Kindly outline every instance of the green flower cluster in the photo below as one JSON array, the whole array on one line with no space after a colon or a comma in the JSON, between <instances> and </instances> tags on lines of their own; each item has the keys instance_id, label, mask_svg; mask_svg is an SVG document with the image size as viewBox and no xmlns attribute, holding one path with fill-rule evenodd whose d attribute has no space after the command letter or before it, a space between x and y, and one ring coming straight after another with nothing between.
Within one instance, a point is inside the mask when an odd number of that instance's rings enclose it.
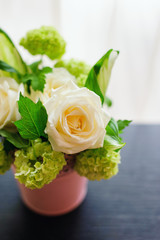
<instances>
[{"instance_id":1,"label":"green flower cluster","mask_svg":"<svg viewBox=\"0 0 160 240\"><path fill-rule=\"evenodd\" d=\"M42 55L47 55L50 59L55 60L53 59L58 59L65 53L66 43L56 29L50 26L42 26L41 28L32 30L28 32L27 33L25 37L21 39L20 44L21 45L26 49L33 55L41 54Z\"/></svg>"},{"instance_id":2,"label":"green flower cluster","mask_svg":"<svg viewBox=\"0 0 160 240\"><path fill-rule=\"evenodd\" d=\"M76 83L78 86L79 87L84 87L85 85L85 83L87 79L88 75L82 74L80 74L76 79Z\"/></svg>"},{"instance_id":3,"label":"green flower cluster","mask_svg":"<svg viewBox=\"0 0 160 240\"><path fill-rule=\"evenodd\" d=\"M118 163L120 163L120 152L117 152L108 148L104 142L104 147L96 149L93 149L87 150L78 154L76 158L75 170L79 173L79 175L87 177L90 180L97 180L108 179L117 174L118 172Z\"/></svg>"},{"instance_id":4,"label":"green flower cluster","mask_svg":"<svg viewBox=\"0 0 160 240\"><path fill-rule=\"evenodd\" d=\"M52 180L56 178L60 171L66 163L63 153L53 151L51 145L47 142L42 142L41 139L38 139L34 141L33 142L32 146L27 148L28 149L17 150L15 153L15 160L14 164L16 168L15 178L16 178L20 181L18 182L25 184L25 186L31 189L40 188L41 188L46 184L50 183Z\"/></svg>"},{"instance_id":5,"label":"green flower cluster","mask_svg":"<svg viewBox=\"0 0 160 240\"><path fill-rule=\"evenodd\" d=\"M12 162L13 159L12 158L11 154L7 154L4 149L2 142L0 142L0 174L3 174L10 169Z\"/></svg>"},{"instance_id":6,"label":"green flower cluster","mask_svg":"<svg viewBox=\"0 0 160 240\"><path fill-rule=\"evenodd\" d=\"M61 60L56 63L54 67L62 67L66 69L73 75L76 77L76 82L79 87L84 87L85 83L86 80L91 67L84 62L83 61L79 61L74 59L69 59L71 60Z\"/></svg>"}]
</instances>

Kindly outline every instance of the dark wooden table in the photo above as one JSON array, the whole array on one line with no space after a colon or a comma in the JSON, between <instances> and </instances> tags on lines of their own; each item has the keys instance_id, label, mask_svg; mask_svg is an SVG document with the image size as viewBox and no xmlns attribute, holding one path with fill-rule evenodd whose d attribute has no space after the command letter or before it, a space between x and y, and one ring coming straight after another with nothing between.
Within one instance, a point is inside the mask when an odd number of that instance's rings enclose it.
<instances>
[{"instance_id":1,"label":"dark wooden table","mask_svg":"<svg viewBox=\"0 0 160 240\"><path fill-rule=\"evenodd\" d=\"M160 240L160 125L139 125L133 126L125 130L124 138L127 143L125 148L122 151L122 162L119 173L117 176L108 181L94 182L90 182L88 194L82 205L77 209L69 214L59 217L44 217L33 213L25 207L21 201L17 187L11 172L9 172L5 175L0 177L0 240L59 240L63 239L68 240L142 240Z\"/></svg>"}]
</instances>

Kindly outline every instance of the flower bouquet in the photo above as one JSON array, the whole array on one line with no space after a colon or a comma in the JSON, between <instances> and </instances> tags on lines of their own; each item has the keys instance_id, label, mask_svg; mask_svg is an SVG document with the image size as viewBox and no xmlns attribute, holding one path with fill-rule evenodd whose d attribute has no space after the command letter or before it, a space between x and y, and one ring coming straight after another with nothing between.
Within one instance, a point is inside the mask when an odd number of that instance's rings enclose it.
<instances>
[{"instance_id":1,"label":"flower bouquet","mask_svg":"<svg viewBox=\"0 0 160 240\"><path fill-rule=\"evenodd\" d=\"M15 177L18 181L22 197L25 204L33 210L39 213L49 215L59 215L70 211L78 206L83 200L87 191L87 179L92 180L108 179L117 174L120 161L120 150L125 144L119 135L125 127L129 125L130 121L126 120L121 120L115 121L103 107L106 103L106 110L111 104L111 100L106 96L106 92L110 77L112 68L119 52L111 49L92 67L83 62L74 59L68 60L63 60L62 56L65 52L66 44L64 40L54 27L43 27L28 32L25 37L21 39L20 44L33 55L38 55L39 60L29 65L23 60L20 54L10 38L1 28L0 31L0 140L0 174L3 174L12 167ZM50 60L51 67L45 66L42 58L45 54Z\"/></svg>"}]
</instances>

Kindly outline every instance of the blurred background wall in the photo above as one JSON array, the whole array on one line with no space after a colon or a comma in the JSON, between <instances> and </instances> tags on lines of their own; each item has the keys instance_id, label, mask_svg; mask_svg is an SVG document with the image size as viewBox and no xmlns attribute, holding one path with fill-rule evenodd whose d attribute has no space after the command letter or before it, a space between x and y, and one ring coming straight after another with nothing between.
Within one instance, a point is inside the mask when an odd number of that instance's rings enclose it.
<instances>
[{"instance_id":1,"label":"blurred background wall","mask_svg":"<svg viewBox=\"0 0 160 240\"><path fill-rule=\"evenodd\" d=\"M113 48L121 52L114 67L108 92L108 96L113 100L113 107L109 110L115 118L123 118L132 119L136 122L143 123L160 123L160 0L154 0L75 0L0 0L0 27L4 29L11 37L18 46L19 39L29 30L45 25L53 25L59 30L67 42L67 52L64 58L75 58L86 61L90 64L94 64L108 49ZM19 49L24 55L26 61L30 61L31 57L20 46Z\"/></svg>"}]
</instances>

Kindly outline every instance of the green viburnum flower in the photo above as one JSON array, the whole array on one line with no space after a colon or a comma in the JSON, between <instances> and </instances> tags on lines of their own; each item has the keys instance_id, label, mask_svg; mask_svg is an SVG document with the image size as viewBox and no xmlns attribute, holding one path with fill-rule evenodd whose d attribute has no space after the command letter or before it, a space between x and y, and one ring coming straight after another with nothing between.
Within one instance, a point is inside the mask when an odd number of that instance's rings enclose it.
<instances>
[{"instance_id":1,"label":"green viburnum flower","mask_svg":"<svg viewBox=\"0 0 160 240\"><path fill-rule=\"evenodd\" d=\"M11 155L6 153L3 146L2 142L0 142L0 174L3 174L10 169L12 162L13 159L12 159Z\"/></svg>"},{"instance_id":2,"label":"green viburnum flower","mask_svg":"<svg viewBox=\"0 0 160 240\"><path fill-rule=\"evenodd\" d=\"M42 55L46 55L51 59L59 59L65 52L66 43L56 29L50 26L42 26L41 28L32 30L28 32L27 33L25 37L21 39L20 44L21 45L26 49L33 55L41 54Z\"/></svg>"},{"instance_id":3,"label":"green viburnum flower","mask_svg":"<svg viewBox=\"0 0 160 240\"><path fill-rule=\"evenodd\" d=\"M84 62L83 61L79 61L74 59L69 59L71 60L61 60L56 63L54 67L58 67L56 68L62 67L68 70L70 73L71 74L75 76L77 81L76 82L79 87L84 87L85 83L86 80L89 72L91 68L91 67Z\"/></svg>"},{"instance_id":4,"label":"green viburnum flower","mask_svg":"<svg viewBox=\"0 0 160 240\"><path fill-rule=\"evenodd\" d=\"M80 74L76 79L76 83L78 86L79 87L84 87L85 86L86 78L87 80L87 75L83 74Z\"/></svg>"},{"instance_id":5,"label":"green viburnum flower","mask_svg":"<svg viewBox=\"0 0 160 240\"><path fill-rule=\"evenodd\" d=\"M97 180L108 179L117 174L118 172L118 163L120 163L120 153L110 149L108 149L104 142L104 144L103 148L93 149L87 150L78 154L76 158L75 169L79 174L79 175L87 177L90 180Z\"/></svg>"},{"instance_id":6,"label":"green viburnum flower","mask_svg":"<svg viewBox=\"0 0 160 240\"><path fill-rule=\"evenodd\" d=\"M32 146L27 148L28 149L19 150L15 152L15 160L14 164L16 168L15 178L16 178L20 181L18 182L25 184L25 186L31 189L40 188L41 188L46 184L50 183L52 180L56 178L60 171L66 163L64 156L64 154L60 152L56 152L52 150L51 145L47 142L42 142L41 139L38 139L34 141Z\"/></svg>"}]
</instances>

